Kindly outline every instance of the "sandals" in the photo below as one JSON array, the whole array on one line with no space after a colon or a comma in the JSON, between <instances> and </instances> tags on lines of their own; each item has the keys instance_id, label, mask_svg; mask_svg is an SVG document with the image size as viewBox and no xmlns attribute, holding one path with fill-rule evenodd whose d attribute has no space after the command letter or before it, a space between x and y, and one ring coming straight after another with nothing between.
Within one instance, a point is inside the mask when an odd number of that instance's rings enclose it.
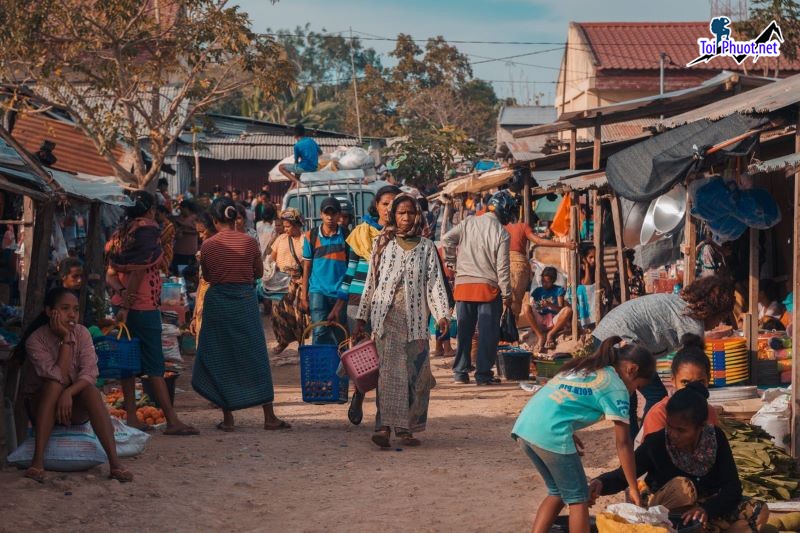
<instances>
[{"instance_id":1,"label":"sandals","mask_svg":"<svg viewBox=\"0 0 800 533\"><path fill-rule=\"evenodd\" d=\"M556 342L552 340L548 340L544 345L544 349L547 350L554 350L556 347Z\"/></svg>"},{"instance_id":2,"label":"sandals","mask_svg":"<svg viewBox=\"0 0 800 533\"><path fill-rule=\"evenodd\" d=\"M265 430L269 431L286 430L291 429L291 425L285 421L279 419L279 423L275 425L269 425L265 424L264 427Z\"/></svg>"},{"instance_id":3,"label":"sandals","mask_svg":"<svg viewBox=\"0 0 800 533\"><path fill-rule=\"evenodd\" d=\"M26 478L31 479L39 483L44 483L45 479L45 473L44 469L35 468L31 467L25 471L24 476Z\"/></svg>"},{"instance_id":4,"label":"sandals","mask_svg":"<svg viewBox=\"0 0 800 533\"><path fill-rule=\"evenodd\" d=\"M272 355L278 355L285 351L288 346L287 344L279 344L272 350Z\"/></svg>"},{"instance_id":5,"label":"sandals","mask_svg":"<svg viewBox=\"0 0 800 533\"><path fill-rule=\"evenodd\" d=\"M351 401L350 406L348 410L348 420L354 425L358 425L362 422L363 418L363 404L364 394L360 392L356 389ZM357 404L356 402L357 398L361 400Z\"/></svg>"},{"instance_id":6,"label":"sandals","mask_svg":"<svg viewBox=\"0 0 800 533\"><path fill-rule=\"evenodd\" d=\"M398 436L402 444L409 447L416 447L421 445L421 441L413 436L413 434L409 433L407 434L403 434Z\"/></svg>"},{"instance_id":7,"label":"sandals","mask_svg":"<svg viewBox=\"0 0 800 533\"><path fill-rule=\"evenodd\" d=\"M381 448L384 449L391 447L390 440L391 430L387 428L373 432L372 441Z\"/></svg>"},{"instance_id":8,"label":"sandals","mask_svg":"<svg viewBox=\"0 0 800 533\"><path fill-rule=\"evenodd\" d=\"M109 475L109 479L113 479L118 481L121 483L133 482L133 474L127 470L123 468L118 468L116 469L111 469Z\"/></svg>"},{"instance_id":9,"label":"sandals","mask_svg":"<svg viewBox=\"0 0 800 533\"><path fill-rule=\"evenodd\" d=\"M235 426L232 426L226 425L223 420L222 422L220 422L216 425L216 429L217 429L224 432L234 432L235 430Z\"/></svg>"}]
</instances>

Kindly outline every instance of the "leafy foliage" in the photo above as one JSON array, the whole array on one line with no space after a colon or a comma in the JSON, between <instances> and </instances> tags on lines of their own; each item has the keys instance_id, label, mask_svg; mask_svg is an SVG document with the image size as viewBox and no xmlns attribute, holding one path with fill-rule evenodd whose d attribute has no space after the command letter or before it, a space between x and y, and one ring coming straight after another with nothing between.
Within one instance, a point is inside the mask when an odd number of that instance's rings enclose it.
<instances>
[{"instance_id":1,"label":"leafy foliage","mask_svg":"<svg viewBox=\"0 0 800 533\"><path fill-rule=\"evenodd\" d=\"M32 111L31 105L64 108L114 169L118 177L134 187L144 187L157 176L168 149L194 115L239 93L246 87L256 87L265 95L272 95L292 85L296 69L275 39L252 32L247 14L223 0L0 0L0 78L12 94L4 103L6 107L26 112ZM115 160L110 151L120 140L131 148L132 162L129 166ZM146 166L141 148L146 148L154 163Z\"/></svg>"},{"instance_id":2,"label":"leafy foliage","mask_svg":"<svg viewBox=\"0 0 800 533\"><path fill-rule=\"evenodd\" d=\"M773 21L777 22L781 29L784 40L780 48L782 56L777 58L761 58L757 64L764 67L764 75L768 74L769 66L773 67L775 77L779 73L781 57L782 57L792 61L797 59L800 46L800 5L794 0L751 0L748 20L737 23L734 26L737 32L750 39L754 38Z\"/></svg>"},{"instance_id":3,"label":"leafy foliage","mask_svg":"<svg viewBox=\"0 0 800 533\"><path fill-rule=\"evenodd\" d=\"M391 147L398 167L393 173L398 178L422 190L428 190L444 178L450 169L454 168L457 156L467 159L473 158L477 153L477 147L462 130L453 127L429 128L417 130L410 136Z\"/></svg>"}]
</instances>

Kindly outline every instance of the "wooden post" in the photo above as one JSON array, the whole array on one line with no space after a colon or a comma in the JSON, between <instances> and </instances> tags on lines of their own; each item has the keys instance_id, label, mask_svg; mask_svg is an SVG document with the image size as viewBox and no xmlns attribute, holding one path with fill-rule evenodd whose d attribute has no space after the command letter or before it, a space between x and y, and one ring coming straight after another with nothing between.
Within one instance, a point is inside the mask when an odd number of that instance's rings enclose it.
<instances>
[{"instance_id":1,"label":"wooden post","mask_svg":"<svg viewBox=\"0 0 800 533\"><path fill-rule=\"evenodd\" d=\"M792 378L792 404L791 447L792 455L796 458L800 456L800 345L797 341L800 328L800 314L798 304L794 304L792 312L793 339ZM794 200L793 245L793 269L792 286L795 299L800 295L800 169L795 173ZM800 106L797 106L797 125L795 133L795 152L800 152Z\"/></svg>"},{"instance_id":2,"label":"wooden post","mask_svg":"<svg viewBox=\"0 0 800 533\"><path fill-rule=\"evenodd\" d=\"M601 157L601 126L600 122L601 118L599 114L597 115L594 130L593 160L593 169L600 169Z\"/></svg>"},{"instance_id":3,"label":"wooden post","mask_svg":"<svg viewBox=\"0 0 800 533\"><path fill-rule=\"evenodd\" d=\"M23 200L23 237L22 241L24 250L23 261L23 272L21 272L21 277L19 290L22 308L24 309L27 297L26 290L30 273L31 259L33 251L34 243L33 237L34 233L33 221L34 221L35 208L34 201L30 198L24 195Z\"/></svg>"},{"instance_id":4,"label":"wooden post","mask_svg":"<svg viewBox=\"0 0 800 533\"><path fill-rule=\"evenodd\" d=\"M52 232L55 204L54 202L38 202L36 206L36 216L33 231L28 281L26 289L26 302L23 312L23 323L25 327L42 312L46 289L48 265L50 252L50 241Z\"/></svg>"},{"instance_id":5,"label":"wooden post","mask_svg":"<svg viewBox=\"0 0 800 533\"><path fill-rule=\"evenodd\" d=\"M87 304L88 290L88 286L91 282L96 286L98 280L102 294L105 278L104 274L103 253L101 242L102 221L101 218L101 204L98 202L93 202L90 206L86 248L85 252L84 279L84 283L80 295L80 299L81 317L85 316L85 311Z\"/></svg>"},{"instance_id":6,"label":"wooden post","mask_svg":"<svg viewBox=\"0 0 800 533\"><path fill-rule=\"evenodd\" d=\"M601 204L598 191L591 191L590 196L592 201L593 217L593 243L596 251L595 274L595 298L593 303L595 311L596 321L598 325L602 317L602 300L601 287L604 285L600 282L603 271L603 256L604 258L602 243L602 217ZM606 298L613 299L613 295L606 295Z\"/></svg>"},{"instance_id":7,"label":"wooden post","mask_svg":"<svg viewBox=\"0 0 800 533\"><path fill-rule=\"evenodd\" d=\"M577 342L579 329L578 318L578 298L577 296L579 280L579 253L577 249L571 252L570 270L569 274L572 291L572 305L573 309L571 327L573 340ZM572 203L570 217L570 240L575 243L579 243L579 218L578 195L573 191L571 193Z\"/></svg>"},{"instance_id":8,"label":"wooden post","mask_svg":"<svg viewBox=\"0 0 800 533\"><path fill-rule=\"evenodd\" d=\"M569 170L575 170L576 166L577 130L574 128L570 130L569 160Z\"/></svg>"},{"instance_id":9,"label":"wooden post","mask_svg":"<svg viewBox=\"0 0 800 533\"><path fill-rule=\"evenodd\" d=\"M683 285L687 286L695 280L696 276L696 249L697 245L696 238L696 225L694 219L691 215L691 199L688 191L687 191L685 223L684 230L685 233L684 238L685 247L684 258L684 278Z\"/></svg>"},{"instance_id":10,"label":"wooden post","mask_svg":"<svg viewBox=\"0 0 800 533\"><path fill-rule=\"evenodd\" d=\"M530 225L531 206L530 193L530 184L528 180L526 180L523 190L523 200L524 204L523 209L523 220L526 225Z\"/></svg>"},{"instance_id":11,"label":"wooden post","mask_svg":"<svg viewBox=\"0 0 800 533\"><path fill-rule=\"evenodd\" d=\"M610 200L615 236L617 252L617 258L620 286L620 303L626 302L628 298L627 278L626 274L624 254L624 247L622 233L622 224L620 210L619 200L617 196L612 194Z\"/></svg>"},{"instance_id":12,"label":"wooden post","mask_svg":"<svg viewBox=\"0 0 800 533\"><path fill-rule=\"evenodd\" d=\"M749 364L751 384L757 385L754 371L758 353L758 304L759 282L760 273L759 270L759 231L752 227L749 232L749 280L748 303L748 311L745 322L745 329L747 337L749 356Z\"/></svg>"}]
</instances>

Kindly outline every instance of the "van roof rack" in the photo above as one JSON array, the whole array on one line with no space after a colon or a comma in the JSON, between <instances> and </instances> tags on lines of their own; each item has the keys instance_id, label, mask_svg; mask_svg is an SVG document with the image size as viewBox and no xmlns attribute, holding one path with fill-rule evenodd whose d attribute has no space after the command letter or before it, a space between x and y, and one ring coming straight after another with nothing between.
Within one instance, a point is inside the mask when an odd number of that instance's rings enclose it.
<instances>
[{"instance_id":1,"label":"van roof rack","mask_svg":"<svg viewBox=\"0 0 800 533\"><path fill-rule=\"evenodd\" d=\"M371 182L376 180L378 176L366 176L363 169L355 169L351 170L341 170L335 171L325 170L314 172L305 172L300 176L300 180L303 185L324 184L338 184Z\"/></svg>"}]
</instances>

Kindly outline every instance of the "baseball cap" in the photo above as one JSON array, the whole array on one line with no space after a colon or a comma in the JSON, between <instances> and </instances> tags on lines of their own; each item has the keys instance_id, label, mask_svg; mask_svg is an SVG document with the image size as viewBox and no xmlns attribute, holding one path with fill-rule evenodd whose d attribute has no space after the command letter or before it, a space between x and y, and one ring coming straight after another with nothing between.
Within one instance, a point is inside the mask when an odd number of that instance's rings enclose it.
<instances>
[{"instance_id":1,"label":"baseball cap","mask_svg":"<svg viewBox=\"0 0 800 533\"><path fill-rule=\"evenodd\" d=\"M348 200L341 200L340 202L341 208L341 212L345 214L354 214L354 209L352 203Z\"/></svg>"},{"instance_id":2,"label":"baseball cap","mask_svg":"<svg viewBox=\"0 0 800 533\"><path fill-rule=\"evenodd\" d=\"M327 197L322 201L320 209L321 212L325 212L332 209L337 213L341 212L342 208L341 204L337 198L333 197Z\"/></svg>"}]
</instances>

